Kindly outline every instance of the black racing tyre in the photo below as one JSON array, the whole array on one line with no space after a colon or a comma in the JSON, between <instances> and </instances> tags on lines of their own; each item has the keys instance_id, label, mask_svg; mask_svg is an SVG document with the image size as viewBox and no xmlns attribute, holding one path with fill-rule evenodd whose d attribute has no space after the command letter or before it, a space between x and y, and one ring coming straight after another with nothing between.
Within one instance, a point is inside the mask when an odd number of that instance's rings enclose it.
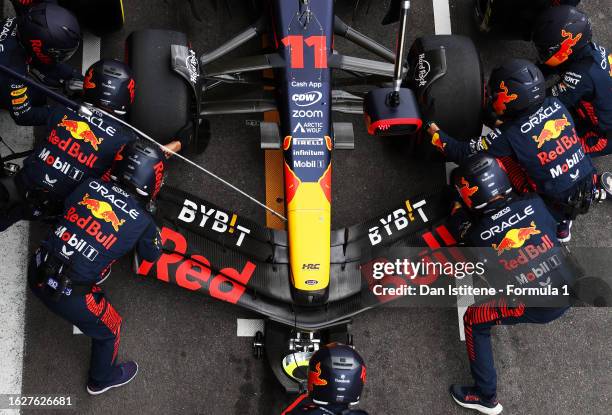
<instances>
[{"instance_id":1,"label":"black racing tyre","mask_svg":"<svg viewBox=\"0 0 612 415\"><path fill-rule=\"evenodd\" d=\"M98 36L102 36L120 30L123 26L125 21L123 4L122 0L60 0L61 5L71 10L76 14L80 24L86 29Z\"/></svg>"},{"instance_id":2,"label":"black racing tyre","mask_svg":"<svg viewBox=\"0 0 612 415\"><path fill-rule=\"evenodd\" d=\"M175 135L190 119L189 111L191 107L191 93L186 82L171 69L171 45L188 45L186 34L180 32L161 30L148 30L135 31L127 38L127 51L128 63L133 70L136 84L136 97L130 113L130 123L164 144L171 142Z\"/></svg>"},{"instance_id":3,"label":"black racing tyre","mask_svg":"<svg viewBox=\"0 0 612 415\"><path fill-rule=\"evenodd\" d=\"M482 130L482 112L484 100L484 78L479 54L473 42L468 37L453 35L431 35L416 39L409 53L410 64L414 67L418 66L418 56L424 51L437 50L444 47L446 62L446 74L435 80L421 90L419 85L412 81L412 87L415 88L423 119L427 121L435 121L441 129L457 139L464 140L478 136ZM416 77L419 73L418 67L416 71Z\"/></svg>"}]
</instances>

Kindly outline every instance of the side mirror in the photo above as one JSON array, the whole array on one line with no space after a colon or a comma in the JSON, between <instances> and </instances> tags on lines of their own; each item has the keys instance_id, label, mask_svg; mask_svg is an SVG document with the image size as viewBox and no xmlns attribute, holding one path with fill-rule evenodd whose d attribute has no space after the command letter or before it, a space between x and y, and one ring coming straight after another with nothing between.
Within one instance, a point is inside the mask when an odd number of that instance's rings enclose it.
<instances>
[{"instance_id":1,"label":"side mirror","mask_svg":"<svg viewBox=\"0 0 612 415\"><path fill-rule=\"evenodd\" d=\"M364 114L367 131L371 135L381 136L408 135L416 133L422 127L422 121L418 105L416 99L412 90L405 88L400 88L398 92L393 88L379 88L368 92L364 100Z\"/></svg>"}]
</instances>

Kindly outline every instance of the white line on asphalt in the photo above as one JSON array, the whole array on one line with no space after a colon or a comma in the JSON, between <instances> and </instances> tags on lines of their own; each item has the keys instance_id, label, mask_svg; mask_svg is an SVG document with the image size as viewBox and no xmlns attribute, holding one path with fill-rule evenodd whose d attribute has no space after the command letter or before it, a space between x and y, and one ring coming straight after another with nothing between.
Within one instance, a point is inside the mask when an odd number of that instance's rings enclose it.
<instances>
[{"instance_id":1,"label":"white line on asphalt","mask_svg":"<svg viewBox=\"0 0 612 415\"><path fill-rule=\"evenodd\" d=\"M3 286L0 292L0 369L0 394L20 394L22 389L22 374L25 332L24 327L25 318L26 276L28 257L29 223L23 222L0 234L0 251L4 253L0 270L0 275L3 280ZM33 142L33 133L32 128L17 127L7 112L3 111L0 115L1 134L15 151L24 151L31 147ZM3 6L3 17L15 15L9 0L5 0ZM0 410L0 414L19 414L21 410ZM6 148L0 143L0 151L6 155Z\"/></svg>"},{"instance_id":2,"label":"white line on asphalt","mask_svg":"<svg viewBox=\"0 0 612 415\"><path fill-rule=\"evenodd\" d=\"M435 27L435 34L451 34L451 24L449 2L448 0L433 0L434 23Z\"/></svg>"},{"instance_id":3,"label":"white line on asphalt","mask_svg":"<svg viewBox=\"0 0 612 415\"><path fill-rule=\"evenodd\" d=\"M449 0L433 0L434 23L435 33L439 35L452 33L451 26ZM473 297L470 298L457 296L457 302L458 324L460 339L465 342L465 335L463 321L463 316L467 308L466 304L468 305L473 303ZM446 163L447 184L450 178L449 176L452 169L457 166L453 163ZM456 284L460 284L460 280L455 280ZM461 280L461 283L469 282Z\"/></svg>"},{"instance_id":4,"label":"white line on asphalt","mask_svg":"<svg viewBox=\"0 0 612 415\"><path fill-rule=\"evenodd\" d=\"M101 48L101 38L94 35L89 32L85 31L83 34L82 49L82 74L85 75L86 70L94 63L100 60ZM83 334L76 326L73 326L73 335L78 335Z\"/></svg>"},{"instance_id":5,"label":"white line on asphalt","mask_svg":"<svg viewBox=\"0 0 612 415\"><path fill-rule=\"evenodd\" d=\"M254 337L258 330L259 331L264 332L264 320L260 319L243 319L237 318L237 337Z\"/></svg>"}]
</instances>

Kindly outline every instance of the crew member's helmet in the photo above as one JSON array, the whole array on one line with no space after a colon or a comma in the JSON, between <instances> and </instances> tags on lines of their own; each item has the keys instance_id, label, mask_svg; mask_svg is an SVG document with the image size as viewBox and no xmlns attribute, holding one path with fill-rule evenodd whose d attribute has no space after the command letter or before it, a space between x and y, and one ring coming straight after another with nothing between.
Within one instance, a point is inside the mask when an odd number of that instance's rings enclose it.
<instances>
[{"instance_id":1,"label":"crew member's helmet","mask_svg":"<svg viewBox=\"0 0 612 415\"><path fill-rule=\"evenodd\" d=\"M554 67L562 64L572 57L570 56L584 47L591 41L592 35L592 31L590 22L588 18L584 13L573 7L569 6L560 6L547 9L537 19L535 23L532 38L538 52L540 61L548 66Z\"/></svg>"},{"instance_id":2,"label":"crew member's helmet","mask_svg":"<svg viewBox=\"0 0 612 415\"><path fill-rule=\"evenodd\" d=\"M135 83L132 71L130 67L121 61L110 59L104 59L95 63L86 71L83 86L83 100L87 103L103 109L121 116L125 115L129 110L134 101L135 95Z\"/></svg>"},{"instance_id":3,"label":"crew member's helmet","mask_svg":"<svg viewBox=\"0 0 612 415\"><path fill-rule=\"evenodd\" d=\"M309 362L308 377L308 390L310 398L317 404L324 405L339 403L354 404L358 403L366 380L366 367L362 358L352 347L337 343L331 343L323 347L313 354Z\"/></svg>"},{"instance_id":4,"label":"crew member's helmet","mask_svg":"<svg viewBox=\"0 0 612 415\"><path fill-rule=\"evenodd\" d=\"M491 74L488 86L490 105L497 116L502 119L511 119L530 111L534 111L541 106L546 96L545 87L545 80L543 75L539 68L529 61L522 59L513 59L506 62L501 66L494 69Z\"/></svg>"},{"instance_id":5,"label":"crew member's helmet","mask_svg":"<svg viewBox=\"0 0 612 415\"><path fill-rule=\"evenodd\" d=\"M34 63L46 65L53 65L67 61L77 50L82 38L80 26L75 16L68 10L52 3L44 3L31 7L18 21L18 34L20 42Z\"/></svg>"},{"instance_id":6,"label":"crew member's helmet","mask_svg":"<svg viewBox=\"0 0 612 415\"><path fill-rule=\"evenodd\" d=\"M160 151L156 148L145 145L139 142L135 142L127 147L120 155L110 175L112 180L116 182L126 190L138 196L146 201L153 200L156 198L163 184L165 171L164 158Z\"/></svg>"},{"instance_id":7,"label":"crew member's helmet","mask_svg":"<svg viewBox=\"0 0 612 415\"><path fill-rule=\"evenodd\" d=\"M504 197L513 190L509 180L505 169L499 160L483 153L477 153L469 158L452 172L452 183L464 203L469 209L476 210L482 210L490 203L499 196Z\"/></svg>"}]
</instances>

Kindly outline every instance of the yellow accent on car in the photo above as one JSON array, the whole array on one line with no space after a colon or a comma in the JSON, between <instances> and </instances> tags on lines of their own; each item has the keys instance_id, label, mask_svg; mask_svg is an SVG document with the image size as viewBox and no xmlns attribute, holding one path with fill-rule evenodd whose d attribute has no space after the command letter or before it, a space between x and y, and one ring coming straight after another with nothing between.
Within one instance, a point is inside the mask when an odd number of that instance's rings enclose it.
<instances>
[{"instance_id":1,"label":"yellow accent on car","mask_svg":"<svg viewBox=\"0 0 612 415\"><path fill-rule=\"evenodd\" d=\"M291 274L293 281L293 286L297 289L305 291L323 290L329 285L330 269L331 208L330 204L318 182L309 182L300 184L293 198L287 207Z\"/></svg>"},{"instance_id":2,"label":"yellow accent on car","mask_svg":"<svg viewBox=\"0 0 612 415\"><path fill-rule=\"evenodd\" d=\"M119 0L121 8L122 18L122 22L125 23L125 16L123 2L122 0Z\"/></svg>"}]
</instances>

